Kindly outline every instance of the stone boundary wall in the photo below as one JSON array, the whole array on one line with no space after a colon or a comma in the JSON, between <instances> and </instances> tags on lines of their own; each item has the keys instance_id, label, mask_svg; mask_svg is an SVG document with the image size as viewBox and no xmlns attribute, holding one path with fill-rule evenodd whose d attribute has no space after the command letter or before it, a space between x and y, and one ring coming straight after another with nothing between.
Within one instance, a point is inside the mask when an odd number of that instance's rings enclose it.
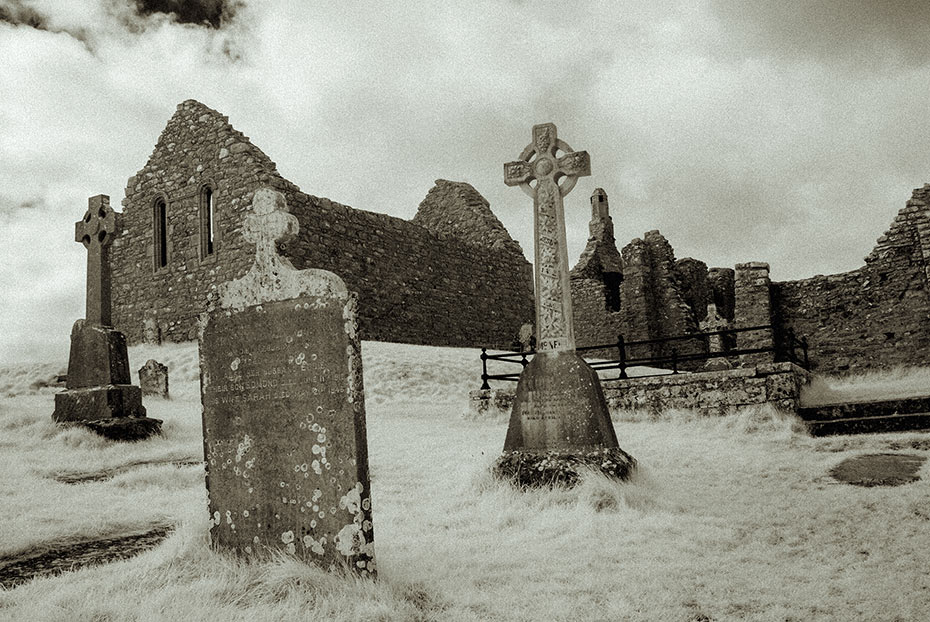
<instances>
[{"instance_id":1,"label":"stone boundary wall","mask_svg":"<svg viewBox=\"0 0 930 622\"><path fill-rule=\"evenodd\" d=\"M487 202L468 184L440 180L421 205L423 226L399 218L356 209L307 194L278 174L275 163L228 123L228 118L194 100L182 102L162 133L148 162L127 184L124 211L118 215L121 231L111 246L113 322L133 344L146 339L180 341L196 339L198 315L205 309L207 299L220 283L240 278L252 264L255 246L242 238L242 223L255 190L266 185L285 193L289 208L300 221L299 239L278 248L298 268L320 268L336 272L352 291L359 292L359 325L363 339L433 345L508 348L522 325L534 318L532 266L490 211ZM204 255L201 243L201 192L207 185L214 191L214 254ZM167 202L167 267L156 267L154 239L154 205L160 198Z\"/></svg>"},{"instance_id":2,"label":"stone boundary wall","mask_svg":"<svg viewBox=\"0 0 930 622\"><path fill-rule=\"evenodd\" d=\"M795 412L799 405L801 387L809 381L810 373L791 363L772 363L723 371L656 376L604 382L603 389L609 405L612 409L629 410L645 410L653 414L672 409L694 409L707 416L727 415L740 407L769 404L786 411Z\"/></svg>"},{"instance_id":3,"label":"stone boundary wall","mask_svg":"<svg viewBox=\"0 0 930 622\"><path fill-rule=\"evenodd\" d=\"M812 368L818 372L839 372L889 367L897 365L930 365L930 228L930 184L916 190L867 258L865 267L846 273L824 276L820 275L804 280L772 283L772 319L777 343L785 345L788 328L809 339Z\"/></svg>"},{"instance_id":4,"label":"stone boundary wall","mask_svg":"<svg viewBox=\"0 0 930 622\"><path fill-rule=\"evenodd\" d=\"M730 414L741 407L769 404L785 411L796 412L799 406L801 388L810 381L810 373L791 363L774 363L722 371L655 376L613 381L602 381L602 387L611 410L646 411L653 415L669 410L697 410L702 416L718 416ZM507 413L512 403L516 385L485 390L474 390L469 393L470 401L468 417L478 419Z\"/></svg>"}]
</instances>

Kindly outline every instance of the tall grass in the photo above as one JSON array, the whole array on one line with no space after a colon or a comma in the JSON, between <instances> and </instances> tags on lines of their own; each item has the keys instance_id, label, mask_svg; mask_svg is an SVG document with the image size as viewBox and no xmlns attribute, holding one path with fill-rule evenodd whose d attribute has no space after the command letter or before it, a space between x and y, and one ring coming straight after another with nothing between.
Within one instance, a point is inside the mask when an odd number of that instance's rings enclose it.
<instances>
[{"instance_id":1,"label":"tall grass","mask_svg":"<svg viewBox=\"0 0 930 622\"><path fill-rule=\"evenodd\" d=\"M153 414L171 423L169 437L132 446L102 442L49 428L50 395L21 396L0 401L4 463L2 502L16 506L16 515L0 514L0 538L7 553L23 551L48 538L168 518L179 523L179 530L159 547L133 559L34 582L0 594L0 620L284 620L695 620L925 620L930 606L930 486L927 479L895 488L857 488L830 479L828 470L850 455L888 450L891 442L926 456L930 434L866 435L845 446L834 439L812 439L801 432L791 417L766 409L748 410L727 418L701 418L686 410L653 417L615 412L619 444L642 465L633 481L621 484L590 473L578 488L520 492L489 477L487 467L501 451L507 422L462 420L461 378L430 378L428 387L418 387L415 363L430 366L431 350L394 346L390 358L411 369L405 390L400 379L376 372L377 360L365 359L373 507L379 579L373 582L325 572L288 558L248 565L209 549L201 472L153 466L106 481L70 486L42 478L64 465L79 470L147 457L184 454L199 445L199 411L195 398L152 403ZM438 354L437 366L453 374L459 367L449 352ZM37 519L53 515L61 520L44 528Z\"/></svg>"},{"instance_id":2,"label":"tall grass","mask_svg":"<svg viewBox=\"0 0 930 622\"><path fill-rule=\"evenodd\" d=\"M930 396L930 368L901 366L893 368L843 375L815 375L810 384L802 390L801 398L802 406L814 406L855 402L866 402Z\"/></svg>"}]
</instances>

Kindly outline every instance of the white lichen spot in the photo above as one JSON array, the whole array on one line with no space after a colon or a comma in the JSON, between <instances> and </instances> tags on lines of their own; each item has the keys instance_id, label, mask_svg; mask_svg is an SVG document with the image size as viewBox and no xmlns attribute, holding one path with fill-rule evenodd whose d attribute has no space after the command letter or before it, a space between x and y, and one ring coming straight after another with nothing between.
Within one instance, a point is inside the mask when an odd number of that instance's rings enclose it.
<instances>
[{"instance_id":1,"label":"white lichen spot","mask_svg":"<svg viewBox=\"0 0 930 622\"><path fill-rule=\"evenodd\" d=\"M227 524L232 524L232 519L231 512L232 511L228 510L225 512L225 516Z\"/></svg>"},{"instance_id":2,"label":"white lichen spot","mask_svg":"<svg viewBox=\"0 0 930 622\"><path fill-rule=\"evenodd\" d=\"M317 441L320 443L325 443L326 439L326 435L322 433L319 433L317 437Z\"/></svg>"},{"instance_id":3,"label":"white lichen spot","mask_svg":"<svg viewBox=\"0 0 930 622\"><path fill-rule=\"evenodd\" d=\"M258 537L257 535L253 537L253 543L255 543L257 545L260 541L259 535Z\"/></svg>"},{"instance_id":4,"label":"white lichen spot","mask_svg":"<svg viewBox=\"0 0 930 622\"><path fill-rule=\"evenodd\" d=\"M288 543L286 547L287 552L291 554L295 554L296 550L296 547L294 543Z\"/></svg>"},{"instance_id":5,"label":"white lichen spot","mask_svg":"<svg viewBox=\"0 0 930 622\"><path fill-rule=\"evenodd\" d=\"M348 557L360 554L366 543L365 538L359 526L352 523L344 526L335 537L335 544L338 551L343 555Z\"/></svg>"},{"instance_id":6,"label":"white lichen spot","mask_svg":"<svg viewBox=\"0 0 930 622\"><path fill-rule=\"evenodd\" d=\"M319 500L322 496L323 492L319 489L315 489L312 496L312 501L315 502Z\"/></svg>"},{"instance_id":7,"label":"white lichen spot","mask_svg":"<svg viewBox=\"0 0 930 622\"><path fill-rule=\"evenodd\" d=\"M314 471L317 475L321 475L322 473L322 469L318 460L314 460L311 465Z\"/></svg>"},{"instance_id":8,"label":"white lichen spot","mask_svg":"<svg viewBox=\"0 0 930 622\"><path fill-rule=\"evenodd\" d=\"M355 486L340 498L339 507L346 510L351 513L355 513L358 512L361 506L361 493L363 489L363 485L358 481Z\"/></svg>"},{"instance_id":9,"label":"white lichen spot","mask_svg":"<svg viewBox=\"0 0 930 622\"><path fill-rule=\"evenodd\" d=\"M324 552L323 544L325 543L325 537L323 537L319 540L314 539L311 535L305 535L303 538L303 543L305 547L309 549L314 553L322 556Z\"/></svg>"},{"instance_id":10,"label":"white lichen spot","mask_svg":"<svg viewBox=\"0 0 930 622\"><path fill-rule=\"evenodd\" d=\"M371 505L370 504L370 500L369 498L365 498L364 500L363 498L361 505L362 509L366 511L370 510Z\"/></svg>"},{"instance_id":11,"label":"white lichen spot","mask_svg":"<svg viewBox=\"0 0 930 622\"><path fill-rule=\"evenodd\" d=\"M314 455L318 455L320 453L321 449L319 445L314 444L311 451Z\"/></svg>"},{"instance_id":12,"label":"white lichen spot","mask_svg":"<svg viewBox=\"0 0 930 622\"><path fill-rule=\"evenodd\" d=\"M283 488L286 486L286 483L283 481L281 481L279 485L282 489Z\"/></svg>"},{"instance_id":13,"label":"white lichen spot","mask_svg":"<svg viewBox=\"0 0 930 622\"><path fill-rule=\"evenodd\" d=\"M248 554L252 554L253 552L252 547L250 546L246 546L245 551Z\"/></svg>"},{"instance_id":14,"label":"white lichen spot","mask_svg":"<svg viewBox=\"0 0 930 622\"><path fill-rule=\"evenodd\" d=\"M326 514L325 511L321 510L318 514L318 517L321 519L325 518Z\"/></svg>"},{"instance_id":15,"label":"white lichen spot","mask_svg":"<svg viewBox=\"0 0 930 622\"><path fill-rule=\"evenodd\" d=\"M232 371L236 371L239 367L241 363L240 359L237 357L230 363L230 367Z\"/></svg>"},{"instance_id":16,"label":"white lichen spot","mask_svg":"<svg viewBox=\"0 0 930 622\"><path fill-rule=\"evenodd\" d=\"M313 432L318 432L320 429L320 425L317 423L313 423L312 427L311 428Z\"/></svg>"},{"instance_id":17,"label":"white lichen spot","mask_svg":"<svg viewBox=\"0 0 930 622\"><path fill-rule=\"evenodd\" d=\"M245 511L244 509L242 513L244 517L249 517L250 515L249 511L246 509Z\"/></svg>"},{"instance_id":18,"label":"white lichen spot","mask_svg":"<svg viewBox=\"0 0 930 622\"><path fill-rule=\"evenodd\" d=\"M310 523L311 528L315 528L317 524L317 522L314 518Z\"/></svg>"},{"instance_id":19,"label":"white lichen spot","mask_svg":"<svg viewBox=\"0 0 930 622\"><path fill-rule=\"evenodd\" d=\"M247 433L243 438L243 439L238 445L235 460L238 464L241 461L245 453L246 453L251 449L252 445L252 439ZM247 467L251 468L251 464L247 463Z\"/></svg>"},{"instance_id":20,"label":"white lichen spot","mask_svg":"<svg viewBox=\"0 0 930 622\"><path fill-rule=\"evenodd\" d=\"M294 541L294 533L291 529L285 532L282 532L281 537L282 543L286 544L290 543Z\"/></svg>"},{"instance_id":21,"label":"white lichen spot","mask_svg":"<svg viewBox=\"0 0 930 622\"><path fill-rule=\"evenodd\" d=\"M302 463L300 466L300 470L303 472L307 472L308 470L308 464L306 463Z\"/></svg>"}]
</instances>

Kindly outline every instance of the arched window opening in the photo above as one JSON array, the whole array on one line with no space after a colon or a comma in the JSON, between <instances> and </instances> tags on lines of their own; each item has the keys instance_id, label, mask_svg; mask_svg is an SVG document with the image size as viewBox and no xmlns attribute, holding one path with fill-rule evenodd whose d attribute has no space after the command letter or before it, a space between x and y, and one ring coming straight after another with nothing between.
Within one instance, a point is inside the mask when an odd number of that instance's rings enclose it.
<instances>
[{"instance_id":1,"label":"arched window opening","mask_svg":"<svg viewBox=\"0 0 930 622\"><path fill-rule=\"evenodd\" d=\"M213 254L215 249L215 216L214 193L210 186L204 186L201 192L201 203L200 207L201 215L201 257L205 258Z\"/></svg>"},{"instance_id":2,"label":"arched window opening","mask_svg":"<svg viewBox=\"0 0 930 622\"><path fill-rule=\"evenodd\" d=\"M167 235L167 206L164 199L158 199L155 204L154 209L154 243L155 263L156 269L166 267L168 262Z\"/></svg>"},{"instance_id":3,"label":"arched window opening","mask_svg":"<svg viewBox=\"0 0 930 622\"><path fill-rule=\"evenodd\" d=\"M621 294L620 294L622 278L622 274L615 272L608 272L603 275L604 279L605 293L605 302L606 310L610 312L616 312L620 311L621 305Z\"/></svg>"}]
</instances>

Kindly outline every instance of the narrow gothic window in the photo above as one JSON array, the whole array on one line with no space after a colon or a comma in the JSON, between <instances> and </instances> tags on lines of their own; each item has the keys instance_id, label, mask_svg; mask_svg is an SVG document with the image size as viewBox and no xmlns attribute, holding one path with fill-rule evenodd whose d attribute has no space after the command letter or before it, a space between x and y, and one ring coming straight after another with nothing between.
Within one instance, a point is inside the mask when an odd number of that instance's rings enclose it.
<instances>
[{"instance_id":1,"label":"narrow gothic window","mask_svg":"<svg viewBox=\"0 0 930 622\"><path fill-rule=\"evenodd\" d=\"M167 207L164 199L158 199L154 207L154 242L155 262L156 268L161 268L167 266L168 261L167 242Z\"/></svg>"},{"instance_id":2,"label":"narrow gothic window","mask_svg":"<svg viewBox=\"0 0 930 622\"><path fill-rule=\"evenodd\" d=\"M213 190L208 186L204 186L201 193L201 203L200 207L201 211L201 257L206 257L214 253L214 229L215 225L214 202Z\"/></svg>"},{"instance_id":3,"label":"narrow gothic window","mask_svg":"<svg viewBox=\"0 0 930 622\"><path fill-rule=\"evenodd\" d=\"M614 272L604 273L605 301L606 310L612 312L620 311L621 303L620 287L622 280L622 274Z\"/></svg>"}]
</instances>

